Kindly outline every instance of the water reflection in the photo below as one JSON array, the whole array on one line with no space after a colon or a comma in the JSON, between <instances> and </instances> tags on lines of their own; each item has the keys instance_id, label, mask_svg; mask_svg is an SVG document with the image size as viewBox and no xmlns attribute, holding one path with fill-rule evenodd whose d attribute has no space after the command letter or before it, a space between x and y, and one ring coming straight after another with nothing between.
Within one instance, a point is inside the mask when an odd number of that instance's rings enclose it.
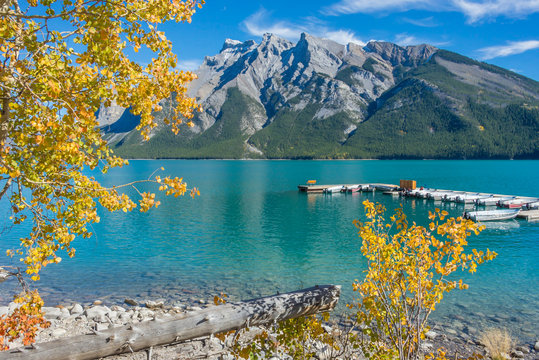
<instances>
[{"instance_id":1,"label":"water reflection","mask_svg":"<svg viewBox=\"0 0 539 360\"><path fill-rule=\"evenodd\" d=\"M47 303L52 305L69 300L92 301L99 297L120 302L127 296L164 297L188 301L225 291L235 300L325 283L342 284L342 305L352 300L351 282L362 277L366 265L360 251L361 242L351 221L363 217L363 201L367 199L382 202L389 212L402 205L407 216L421 225L427 225L428 211L439 207L459 217L466 208L460 204L391 197L373 193L310 195L298 192L296 186L310 179L317 179L319 183L397 183L400 178L416 179L419 184L448 189L459 189L538 196L539 170L535 162L363 161L133 161L132 166L110 172L104 181L109 185L147 177L158 167L163 166L174 176L181 176L201 189L201 196L196 198L161 198L162 206L149 213L112 214L99 210L102 221L94 226L95 237L87 240L76 240L77 256L47 269L41 281ZM437 320L453 322L452 313L461 312L474 321L492 324L500 314L508 313L519 321L505 321L519 334L527 333L517 326L538 332L539 316L535 310L539 304L538 273L539 228L536 224L516 221L489 225L479 237L470 237L470 246L483 250L489 248L500 254L496 260L481 267L475 275L463 274L471 290L452 293L434 314ZM20 226L1 238L1 253L26 230ZM528 176L517 183L511 174L523 173L525 168ZM10 301L4 291L2 301Z\"/></svg>"}]
</instances>

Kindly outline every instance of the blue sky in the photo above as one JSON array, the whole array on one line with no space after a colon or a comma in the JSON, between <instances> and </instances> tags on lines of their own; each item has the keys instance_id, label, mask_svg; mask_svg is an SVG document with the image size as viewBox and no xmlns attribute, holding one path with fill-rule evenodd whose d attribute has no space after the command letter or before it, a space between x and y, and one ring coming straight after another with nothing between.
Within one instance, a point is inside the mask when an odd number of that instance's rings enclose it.
<instances>
[{"instance_id":1,"label":"blue sky","mask_svg":"<svg viewBox=\"0 0 539 360\"><path fill-rule=\"evenodd\" d=\"M218 53L225 39L229 38L243 41L251 39L259 42L263 33L270 32L296 42L302 32L334 40L341 43L354 42L362 44L372 40L390 41L403 46L426 43L509 69L539 81L539 0L339 0L319 1L291 0L253 1L207 0L206 4L194 16L191 24L166 24L160 28L166 32L167 37L172 40L182 68L193 70L202 62L204 56Z\"/></svg>"}]
</instances>

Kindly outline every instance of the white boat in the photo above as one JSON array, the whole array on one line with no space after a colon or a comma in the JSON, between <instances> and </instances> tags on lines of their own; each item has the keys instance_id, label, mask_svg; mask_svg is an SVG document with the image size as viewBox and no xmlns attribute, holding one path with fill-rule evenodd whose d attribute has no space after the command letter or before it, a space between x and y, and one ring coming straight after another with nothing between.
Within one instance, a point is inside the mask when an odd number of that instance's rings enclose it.
<instances>
[{"instance_id":1,"label":"white boat","mask_svg":"<svg viewBox=\"0 0 539 360\"><path fill-rule=\"evenodd\" d=\"M498 206L501 207L513 209L514 208L520 208L527 205L529 203L533 203L539 201L539 199L533 198L514 198L516 199L512 199L498 202Z\"/></svg>"},{"instance_id":2,"label":"white boat","mask_svg":"<svg viewBox=\"0 0 539 360\"><path fill-rule=\"evenodd\" d=\"M344 187L341 185L337 186L334 186L326 188L322 191L325 193L329 193L330 194L334 193L341 192Z\"/></svg>"},{"instance_id":3,"label":"white boat","mask_svg":"<svg viewBox=\"0 0 539 360\"><path fill-rule=\"evenodd\" d=\"M383 191L392 191L396 189L397 187L389 185L375 185L376 190Z\"/></svg>"},{"instance_id":4,"label":"white boat","mask_svg":"<svg viewBox=\"0 0 539 360\"><path fill-rule=\"evenodd\" d=\"M366 185L362 185L361 187L361 191L375 191L376 189L373 185L367 184Z\"/></svg>"},{"instance_id":5,"label":"white boat","mask_svg":"<svg viewBox=\"0 0 539 360\"><path fill-rule=\"evenodd\" d=\"M433 200L437 201L441 200L447 195L451 194L453 192L451 191L435 191L427 194L427 198Z\"/></svg>"},{"instance_id":6,"label":"white boat","mask_svg":"<svg viewBox=\"0 0 539 360\"><path fill-rule=\"evenodd\" d=\"M420 198L426 198L427 194L431 192L435 191L435 189L431 189L426 188L422 189L416 190L413 196Z\"/></svg>"},{"instance_id":7,"label":"white boat","mask_svg":"<svg viewBox=\"0 0 539 360\"><path fill-rule=\"evenodd\" d=\"M526 205L527 209L532 210L538 210L539 208L539 201L535 201L537 202L533 202L529 203Z\"/></svg>"},{"instance_id":8,"label":"white boat","mask_svg":"<svg viewBox=\"0 0 539 360\"><path fill-rule=\"evenodd\" d=\"M520 209L510 209L508 210L495 210L475 211L465 212L464 217L472 220L477 222L486 221L495 221L512 219L516 217L520 211Z\"/></svg>"},{"instance_id":9,"label":"white boat","mask_svg":"<svg viewBox=\"0 0 539 360\"><path fill-rule=\"evenodd\" d=\"M345 192L356 192L361 190L361 185L359 184L355 184L353 185L345 186L343 190Z\"/></svg>"},{"instance_id":10,"label":"white boat","mask_svg":"<svg viewBox=\"0 0 539 360\"><path fill-rule=\"evenodd\" d=\"M479 205L484 206L495 205L500 201L504 201L513 199L516 197L505 197L494 196L487 198L477 199L476 203Z\"/></svg>"},{"instance_id":11,"label":"white boat","mask_svg":"<svg viewBox=\"0 0 539 360\"><path fill-rule=\"evenodd\" d=\"M442 199L443 201L450 202L455 202L457 197L464 194L464 192L453 192L446 195Z\"/></svg>"},{"instance_id":12,"label":"white boat","mask_svg":"<svg viewBox=\"0 0 539 360\"><path fill-rule=\"evenodd\" d=\"M492 195L469 194L468 194L465 194L457 196L455 201L459 203L473 203L477 201L479 199L484 199L492 197Z\"/></svg>"}]
</instances>

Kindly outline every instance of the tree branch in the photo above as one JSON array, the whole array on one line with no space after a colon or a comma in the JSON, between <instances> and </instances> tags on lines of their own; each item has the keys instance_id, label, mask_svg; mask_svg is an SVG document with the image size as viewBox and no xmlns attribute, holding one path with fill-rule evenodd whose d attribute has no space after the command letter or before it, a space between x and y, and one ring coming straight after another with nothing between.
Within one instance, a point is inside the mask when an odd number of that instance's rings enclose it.
<instances>
[{"instance_id":1,"label":"tree branch","mask_svg":"<svg viewBox=\"0 0 539 360\"><path fill-rule=\"evenodd\" d=\"M12 183L12 178L8 178L6 183L4 187L0 193L0 201L2 198L5 194L11 185Z\"/></svg>"}]
</instances>

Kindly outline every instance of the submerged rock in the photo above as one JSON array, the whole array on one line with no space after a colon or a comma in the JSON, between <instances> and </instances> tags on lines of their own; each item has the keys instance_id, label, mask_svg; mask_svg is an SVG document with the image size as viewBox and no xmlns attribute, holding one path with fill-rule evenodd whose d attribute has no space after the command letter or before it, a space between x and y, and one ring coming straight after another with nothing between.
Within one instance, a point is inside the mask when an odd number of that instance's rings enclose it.
<instances>
[{"instance_id":1,"label":"submerged rock","mask_svg":"<svg viewBox=\"0 0 539 360\"><path fill-rule=\"evenodd\" d=\"M124 301L124 303L125 303L132 306L138 306L138 302L132 299L128 298L127 297Z\"/></svg>"}]
</instances>

